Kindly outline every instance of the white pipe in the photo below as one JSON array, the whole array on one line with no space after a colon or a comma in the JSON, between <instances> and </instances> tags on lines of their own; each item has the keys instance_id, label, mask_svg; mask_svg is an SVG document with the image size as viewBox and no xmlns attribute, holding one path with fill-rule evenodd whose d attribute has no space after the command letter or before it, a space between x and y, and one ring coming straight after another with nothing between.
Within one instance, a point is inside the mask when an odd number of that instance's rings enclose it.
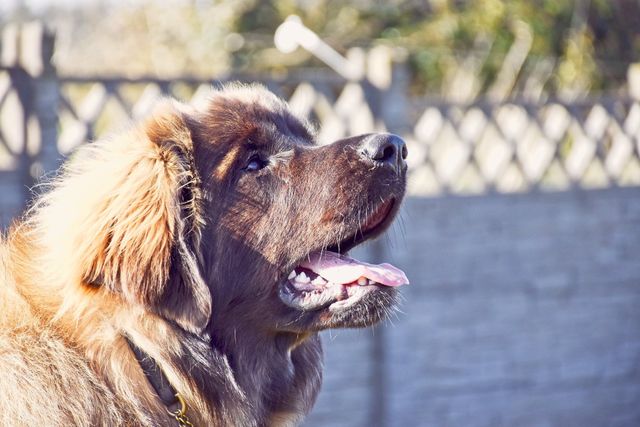
<instances>
[{"instance_id":1,"label":"white pipe","mask_svg":"<svg viewBox=\"0 0 640 427\"><path fill-rule=\"evenodd\" d=\"M291 53L299 46L313 54L346 79L355 80L362 78L357 66L345 58L325 42L316 34L304 25L299 17L295 15L290 15L276 30L274 36L274 43L277 49L284 53Z\"/></svg>"}]
</instances>

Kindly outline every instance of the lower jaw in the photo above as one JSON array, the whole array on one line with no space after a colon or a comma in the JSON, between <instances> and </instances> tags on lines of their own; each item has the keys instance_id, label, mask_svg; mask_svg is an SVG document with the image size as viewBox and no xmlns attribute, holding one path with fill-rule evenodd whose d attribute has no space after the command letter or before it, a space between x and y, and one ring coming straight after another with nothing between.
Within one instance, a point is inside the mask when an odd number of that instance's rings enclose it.
<instances>
[{"instance_id":1,"label":"lower jaw","mask_svg":"<svg viewBox=\"0 0 640 427\"><path fill-rule=\"evenodd\" d=\"M347 306L337 308L320 310L312 323L312 328L318 331L335 328L362 328L374 326L394 311L397 297L397 291L392 288L384 288L366 294L356 302Z\"/></svg>"},{"instance_id":2,"label":"lower jaw","mask_svg":"<svg viewBox=\"0 0 640 427\"><path fill-rule=\"evenodd\" d=\"M352 294L345 298L337 299L330 299L320 306L299 304L284 300L281 294L280 298L284 304L295 310L295 322L301 325L306 325L308 330L321 330L331 328L355 328L373 326L394 310L398 291L394 288L377 285L368 285L352 289Z\"/></svg>"},{"instance_id":3,"label":"lower jaw","mask_svg":"<svg viewBox=\"0 0 640 427\"><path fill-rule=\"evenodd\" d=\"M334 285L321 291L312 291L306 292L293 289L288 284L284 284L280 289L279 296L284 304L299 311L308 312L316 311L326 309L330 311L344 309L356 304L367 294L382 287L374 284L364 286L354 285Z\"/></svg>"}]
</instances>

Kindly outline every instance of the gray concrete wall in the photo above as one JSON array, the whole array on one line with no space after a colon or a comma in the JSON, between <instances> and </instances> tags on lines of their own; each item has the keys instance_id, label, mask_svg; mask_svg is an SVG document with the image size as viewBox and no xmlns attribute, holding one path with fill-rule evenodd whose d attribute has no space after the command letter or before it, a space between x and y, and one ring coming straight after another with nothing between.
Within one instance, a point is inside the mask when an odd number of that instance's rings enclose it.
<instances>
[{"instance_id":1,"label":"gray concrete wall","mask_svg":"<svg viewBox=\"0 0 640 427\"><path fill-rule=\"evenodd\" d=\"M333 331L324 334L326 359L325 384L316 407L305 425L309 427L322 426L640 426L640 188L541 194L423 199L408 199L400 224L387 240L386 258L405 270L413 284L403 289L402 312L381 330ZM377 342L384 351L383 357L370 355Z\"/></svg>"}]
</instances>

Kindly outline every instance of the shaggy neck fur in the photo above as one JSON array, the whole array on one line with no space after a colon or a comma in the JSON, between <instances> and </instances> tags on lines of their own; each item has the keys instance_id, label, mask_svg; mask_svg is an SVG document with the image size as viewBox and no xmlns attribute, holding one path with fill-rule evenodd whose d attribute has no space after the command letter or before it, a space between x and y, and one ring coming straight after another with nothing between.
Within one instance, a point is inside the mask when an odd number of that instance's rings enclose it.
<instances>
[{"instance_id":1,"label":"shaggy neck fur","mask_svg":"<svg viewBox=\"0 0 640 427\"><path fill-rule=\"evenodd\" d=\"M254 325L244 325L239 321L233 325L221 321L221 327L216 329L212 338L213 343L228 359L240 387L253 405L258 417L286 418L290 421L300 421L305 414L309 412L321 385L322 377L322 353L320 340L317 334L269 333L256 329ZM274 425L282 425L274 421Z\"/></svg>"},{"instance_id":2,"label":"shaggy neck fur","mask_svg":"<svg viewBox=\"0 0 640 427\"><path fill-rule=\"evenodd\" d=\"M66 344L90 361L90 367L112 393L114 402L99 413L113 413L115 424L124 419L132 419L144 425L172 425L170 420L122 336L127 335L159 364L175 388L186 398L189 409L189 418L197 425L262 425L261 420L269 420L266 425L294 425L307 411L321 383L321 352L318 335L304 336L287 333L267 335L238 323L232 326L224 323L214 330L210 341L198 337L155 315L147 313L140 307L123 303L119 298L99 289L87 289L73 295L74 301L69 301L64 284L45 280L52 273L42 271L42 276L33 281L33 274L20 275L20 271L33 272L43 265L42 253L37 245L17 235L9 243L12 256L7 262L21 268L15 269L17 290L47 327L75 332ZM109 424L104 417L99 423ZM54 301L50 295L59 296Z\"/></svg>"}]
</instances>

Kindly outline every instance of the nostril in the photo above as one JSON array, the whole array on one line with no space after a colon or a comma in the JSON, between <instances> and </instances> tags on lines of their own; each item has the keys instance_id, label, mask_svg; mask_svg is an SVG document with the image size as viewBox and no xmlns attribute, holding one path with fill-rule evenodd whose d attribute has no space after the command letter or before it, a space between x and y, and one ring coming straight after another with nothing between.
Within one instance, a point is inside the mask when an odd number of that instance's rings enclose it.
<instances>
[{"instance_id":1,"label":"nostril","mask_svg":"<svg viewBox=\"0 0 640 427\"><path fill-rule=\"evenodd\" d=\"M373 159L374 160L382 162L386 162L395 159L396 153L396 149L394 145L390 144L386 144L386 145L380 148L374 156Z\"/></svg>"},{"instance_id":2,"label":"nostril","mask_svg":"<svg viewBox=\"0 0 640 427\"><path fill-rule=\"evenodd\" d=\"M402 144L401 155L403 160L407 158L408 154L408 152L407 148L405 144Z\"/></svg>"}]
</instances>

